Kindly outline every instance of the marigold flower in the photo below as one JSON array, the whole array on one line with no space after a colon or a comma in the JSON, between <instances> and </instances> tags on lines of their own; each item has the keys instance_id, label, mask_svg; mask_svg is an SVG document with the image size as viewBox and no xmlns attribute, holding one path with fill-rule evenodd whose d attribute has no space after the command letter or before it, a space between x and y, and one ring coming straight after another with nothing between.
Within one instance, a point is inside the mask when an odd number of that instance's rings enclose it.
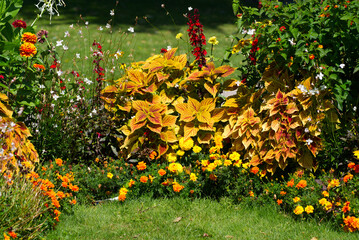
<instances>
[{"instance_id":1,"label":"marigold flower","mask_svg":"<svg viewBox=\"0 0 359 240\"><path fill-rule=\"evenodd\" d=\"M219 42L215 36L213 36L209 38L208 43L212 44L213 45L217 45Z\"/></svg>"},{"instance_id":2,"label":"marigold flower","mask_svg":"<svg viewBox=\"0 0 359 240\"><path fill-rule=\"evenodd\" d=\"M146 169L146 163L143 161L142 161L138 163L136 167L137 167L137 169L141 171Z\"/></svg>"},{"instance_id":3,"label":"marigold flower","mask_svg":"<svg viewBox=\"0 0 359 240\"><path fill-rule=\"evenodd\" d=\"M283 200L279 199L277 201L278 206L279 204L280 206L283 202Z\"/></svg>"},{"instance_id":4,"label":"marigold flower","mask_svg":"<svg viewBox=\"0 0 359 240\"><path fill-rule=\"evenodd\" d=\"M256 174L258 173L259 169L258 167L252 167L250 171L251 173Z\"/></svg>"},{"instance_id":5,"label":"marigold flower","mask_svg":"<svg viewBox=\"0 0 359 240\"><path fill-rule=\"evenodd\" d=\"M291 180L287 182L287 187L293 187L294 185L294 179L291 179Z\"/></svg>"},{"instance_id":6,"label":"marigold flower","mask_svg":"<svg viewBox=\"0 0 359 240\"><path fill-rule=\"evenodd\" d=\"M305 180L300 180L296 186L297 189L304 188L307 186L307 181Z\"/></svg>"},{"instance_id":7,"label":"marigold flower","mask_svg":"<svg viewBox=\"0 0 359 240\"><path fill-rule=\"evenodd\" d=\"M316 57L312 54L310 54L309 57L310 60L312 60Z\"/></svg>"},{"instance_id":8,"label":"marigold flower","mask_svg":"<svg viewBox=\"0 0 359 240\"><path fill-rule=\"evenodd\" d=\"M331 209L333 205L332 204L332 203L328 201L326 202L324 208L325 206L325 210L327 210L327 211Z\"/></svg>"},{"instance_id":9,"label":"marigold flower","mask_svg":"<svg viewBox=\"0 0 359 240\"><path fill-rule=\"evenodd\" d=\"M175 173L179 173L183 172L183 168L181 164L179 163L171 163L170 165L169 163L168 169L170 172Z\"/></svg>"},{"instance_id":10,"label":"marigold flower","mask_svg":"<svg viewBox=\"0 0 359 240\"><path fill-rule=\"evenodd\" d=\"M18 28L22 28L26 29L27 25L25 21L21 20L16 20L12 23L13 27Z\"/></svg>"},{"instance_id":11,"label":"marigold flower","mask_svg":"<svg viewBox=\"0 0 359 240\"><path fill-rule=\"evenodd\" d=\"M281 191L280 194L281 195L286 195L286 192L285 191Z\"/></svg>"},{"instance_id":12,"label":"marigold flower","mask_svg":"<svg viewBox=\"0 0 359 240\"><path fill-rule=\"evenodd\" d=\"M324 197L329 197L329 193L327 191L323 191L322 194Z\"/></svg>"},{"instance_id":13,"label":"marigold flower","mask_svg":"<svg viewBox=\"0 0 359 240\"><path fill-rule=\"evenodd\" d=\"M195 173L191 173L190 176L190 180L194 182L197 181L197 177Z\"/></svg>"},{"instance_id":14,"label":"marigold flower","mask_svg":"<svg viewBox=\"0 0 359 240\"><path fill-rule=\"evenodd\" d=\"M356 156L355 157L359 159L359 150L357 150L352 153Z\"/></svg>"},{"instance_id":15,"label":"marigold flower","mask_svg":"<svg viewBox=\"0 0 359 240\"><path fill-rule=\"evenodd\" d=\"M147 183L148 179L148 177L146 176L141 176L140 178L140 182L145 183Z\"/></svg>"},{"instance_id":16,"label":"marigold flower","mask_svg":"<svg viewBox=\"0 0 359 240\"><path fill-rule=\"evenodd\" d=\"M293 197L293 202L296 203L300 201L300 198L299 197L295 197L294 199Z\"/></svg>"},{"instance_id":17,"label":"marigold flower","mask_svg":"<svg viewBox=\"0 0 359 240\"><path fill-rule=\"evenodd\" d=\"M230 166L232 163L232 161L227 159L225 160L224 161L224 166Z\"/></svg>"},{"instance_id":18,"label":"marigold flower","mask_svg":"<svg viewBox=\"0 0 359 240\"><path fill-rule=\"evenodd\" d=\"M211 163L207 166L207 170L210 172L211 172L218 166L216 165L217 164Z\"/></svg>"},{"instance_id":19,"label":"marigold flower","mask_svg":"<svg viewBox=\"0 0 359 240\"><path fill-rule=\"evenodd\" d=\"M217 176L216 175L212 173L213 174L210 174L209 178L211 179L209 180L216 181L217 180Z\"/></svg>"},{"instance_id":20,"label":"marigold flower","mask_svg":"<svg viewBox=\"0 0 359 240\"><path fill-rule=\"evenodd\" d=\"M155 159L157 155L157 152L156 151L152 151L149 156L151 160Z\"/></svg>"},{"instance_id":21,"label":"marigold flower","mask_svg":"<svg viewBox=\"0 0 359 240\"><path fill-rule=\"evenodd\" d=\"M351 209L350 205L349 207L350 203L349 201L346 201L342 209L342 212L345 213L350 211Z\"/></svg>"},{"instance_id":22,"label":"marigold flower","mask_svg":"<svg viewBox=\"0 0 359 240\"><path fill-rule=\"evenodd\" d=\"M68 185L68 183L66 182L62 182L61 186L62 184L62 187L66 188Z\"/></svg>"},{"instance_id":23,"label":"marigold flower","mask_svg":"<svg viewBox=\"0 0 359 240\"><path fill-rule=\"evenodd\" d=\"M353 175L349 173L345 176L344 176L343 180L346 184L348 181L349 180L353 179Z\"/></svg>"},{"instance_id":24,"label":"marigold flower","mask_svg":"<svg viewBox=\"0 0 359 240\"><path fill-rule=\"evenodd\" d=\"M42 71L46 69L45 68L44 65L38 64L33 64L33 67L37 69Z\"/></svg>"},{"instance_id":25,"label":"marigold flower","mask_svg":"<svg viewBox=\"0 0 359 240\"><path fill-rule=\"evenodd\" d=\"M348 231L353 232L359 230L359 218L357 218L353 216L348 216L342 220L344 220L345 228L345 230Z\"/></svg>"},{"instance_id":26,"label":"marigold flower","mask_svg":"<svg viewBox=\"0 0 359 240\"><path fill-rule=\"evenodd\" d=\"M126 194L119 194L118 200L124 202L126 198Z\"/></svg>"},{"instance_id":27,"label":"marigold flower","mask_svg":"<svg viewBox=\"0 0 359 240\"><path fill-rule=\"evenodd\" d=\"M123 189L122 187L119 191L119 194L125 194L126 195L128 191L127 189L123 187Z\"/></svg>"},{"instance_id":28,"label":"marigold flower","mask_svg":"<svg viewBox=\"0 0 359 240\"><path fill-rule=\"evenodd\" d=\"M238 160L234 162L233 165L233 166L237 167L241 167L242 161L240 160Z\"/></svg>"},{"instance_id":29,"label":"marigold flower","mask_svg":"<svg viewBox=\"0 0 359 240\"><path fill-rule=\"evenodd\" d=\"M57 196L61 199L65 198L67 196L63 193L65 192L59 191L57 192Z\"/></svg>"},{"instance_id":30,"label":"marigold flower","mask_svg":"<svg viewBox=\"0 0 359 240\"><path fill-rule=\"evenodd\" d=\"M193 147L193 152L196 153L197 153L201 152L202 148L196 145Z\"/></svg>"},{"instance_id":31,"label":"marigold flower","mask_svg":"<svg viewBox=\"0 0 359 240\"><path fill-rule=\"evenodd\" d=\"M209 160L201 160L201 164L203 167L207 167L210 163Z\"/></svg>"},{"instance_id":32,"label":"marigold flower","mask_svg":"<svg viewBox=\"0 0 359 240\"><path fill-rule=\"evenodd\" d=\"M243 164L242 165L244 169L248 169L249 165L250 166L249 162Z\"/></svg>"},{"instance_id":33,"label":"marigold flower","mask_svg":"<svg viewBox=\"0 0 359 240\"><path fill-rule=\"evenodd\" d=\"M168 162L175 162L177 159L176 153L168 153L166 157Z\"/></svg>"},{"instance_id":34,"label":"marigold flower","mask_svg":"<svg viewBox=\"0 0 359 240\"><path fill-rule=\"evenodd\" d=\"M5 240L10 240L10 237L5 233L3 233L4 239Z\"/></svg>"},{"instance_id":35,"label":"marigold flower","mask_svg":"<svg viewBox=\"0 0 359 240\"><path fill-rule=\"evenodd\" d=\"M315 208L311 205L309 205L305 207L305 212L308 214L313 213L314 209Z\"/></svg>"},{"instance_id":36,"label":"marigold flower","mask_svg":"<svg viewBox=\"0 0 359 240\"><path fill-rule=\"evenodd\" d=\"M178 149L176 153L178 156L182 156L186 153L182 150L180 149L179 150Z\"/></svg>"},{"instance_id":37,"label":"marigold flower","mask_svg":"<svg viewBox=\"0 0 359 240\"><path fill-rule=\"evenodd\" d=\"M249 195L250 197L254 197L254 192L253 191L249 191Z\"/></svg>"},{"instance_id":38,"label":"marigold flower","mask_svg":"<svg viewBox=\"0 0 359 240\"><path fill-rule=\"evenodd\" d=\"M297 206L294 210L293 212L297 215L299 215L303 213L304 212L304 208L301 206Z\"/></svg>"},{"instance_id":39,"label":"marigold flower","mask_svg":"<svg viewBox=\"0 0 359 240\"><path fill-rule=\"evenodd\" d=\"M240 154L236 152L232 152L229 156L229 159L233 161L236 161L240 159Z\"/></svg>"},{"instance_id":40,"label":"marigold flower","mask_svg":"<svg viewBox=\"0 0 359 240\"><path fill-rule=\"evenodd\" d=\"M25 57L33 57L37 52L37 50L34 44L26 42L24 43L20 46L20 56Z\"/></svg>"},{"instance_id":41,"label":"marigold flower","mask_svg":"<svg viewBox=\"0 0 359 240\"><path fill-rule=\"evenodd\" d=\"M166 174L166 171L164 169L160 169L158 172L159 175L162 176Z\"/></svg>"},{"instance_id":42,"label":"marigold flower","mask_svg":"<svg viewBox=\"0 0 359 240\"><path fill-rule=\"evenodd\" d=\"M113 178L113 174L109 172L108 174L107 172L107 177L111 179Z\"/></svg>"},{"instance_id":43,"label":"marigold flower","mask_svg":"<svg viewBox=\"0 0 359 240\"><path fill-rule=\"evenodd\" d=\"M358 164L354 166L354 169L355 173L359 173L359 164Z\"/></svg>"},{"instance_id":44,"label":"marigold flower","mask_svg":"<svg viewBox=\"0 0 359 240\"><path fill-rule=\"evenodd\" d=\"M180 137L179 144L180 148L185 151L187 151L191 149L192 149L192 148L194 144L193 140L192 138L188 138L185 142L183 136L181 139Z\"/></svg>"},{"instance_id":45,"label":"marigold flower","mask_svg":"<svg viewBox=\"0 0 359 240\"><path fill-rule=\"evenodd\" d=\"M34 34L30 32L26 32L22 34L21 41L30 43L35 44L37 41L37 36Z\"/></svg>"},{"instance_id":46,"label":"marigold flower","mask_svg":"<svg viewBox=\"0 0 359 240\"><path fill-rule=\"evenodd\" d=\"M69 189L75 192L79 191L79 187L76 185L69 184Z\"/></svg>"},{"instance_id":47,"label":"marigold flower","mask_svg":"<svg viewBox=\"0 0 359 240\"><path fill-rule=\"evenodd\" d=\"M176 192L179 192L185 187L176 182L174 182L173 186L173 190Z\"/></svg>"},{"instance_id":48,"label":"marigold flower","mask_svg":"<svg viewBox=\"0 0 359 240\"><path fill-rule=\"evenodd\" d=\"M135 186L135 181L132 179L131 178L128 184L128 186L129 188L133 186L134 184Z\"/></svg>"},{"instance_id":49,"label":"marigold flower","mask_svg":"<svg viewBox=\"0 0 359 240\"><path fill-rule=\"evenodd\" d=\"M337 187L341 184L340 183L338 179L333 179L333 181L332 179L328 185L328 189L335 187Z\"/></svg>"},{"instance_id":50,"label":"marigold flower","mask_svg":"<svg viewBox=\"0 0 359 240\"><path fill-rule=\"evenodd\" d=\"M181 39L183 35L182 33L178 33L176 36L176 39Z\"/></svg>"},{"instance_id":51,"label":"marigold flower","mask_svg":"<svg viewBox=\"0 0 359 240\"><path fill-rule=\"evenodd\" d=\"M63 162L62 159L58 158L56 160L55 158L55 162L58 166L62 166Z\"/></svg>"},{"instance_id":52,"label":"marigold flower","mask_svg":"<svg viewBox=\"0 0 359 240\"><path fill-rule=\"evenodd\" d=\"M74 199L70 201L70 204L75 205L77 203L76 199Z\"/></svg>"}]
</instances>

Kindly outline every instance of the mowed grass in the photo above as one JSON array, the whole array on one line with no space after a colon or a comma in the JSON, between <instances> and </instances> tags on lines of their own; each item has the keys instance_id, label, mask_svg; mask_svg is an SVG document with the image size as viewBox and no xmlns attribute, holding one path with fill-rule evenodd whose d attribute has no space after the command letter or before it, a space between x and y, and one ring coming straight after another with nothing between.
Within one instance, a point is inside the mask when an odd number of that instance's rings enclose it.
<instances>
[{"instance_id":1,"label":"mowed grass","mask_svg":"<svg viewBox=\"0 0 359 240\"><path fill-rule=\"evenodd\" d=\"M227 200L217 201L205 199L188 200L179 198L169 199L153 199L144 198L133 200L129 200L122 204L115 202L94 206L76 206L74 215L63 215L60 222L55 231L49 233L45 239L78 239L167 239L232 239L251 240L255 239L280 240L305 240L334 240L359 239L359 235L334 230L332 226L325 223L319 226L314 221L296 221L292 218L277 212L272 206L250 207L232 204Z\"/></svg>"}]
</instances>

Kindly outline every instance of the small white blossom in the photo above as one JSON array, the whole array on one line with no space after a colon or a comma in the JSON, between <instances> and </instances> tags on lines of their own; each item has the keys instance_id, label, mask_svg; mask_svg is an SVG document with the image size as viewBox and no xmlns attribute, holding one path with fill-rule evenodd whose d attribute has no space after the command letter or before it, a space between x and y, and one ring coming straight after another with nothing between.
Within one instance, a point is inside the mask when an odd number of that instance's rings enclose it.
<instances>
[{"instance_id":1,"label":"small white blossom","mask_svg":"<svg viewBox=\"0 0 359 240\"><path fill-rule=\"evenodd\" d=\"M189 8L188 6L188 11L190 11L194 9L190 6Z\"/></svg>"},{"instance_id":2,"label":"small white blossom","mask_svg":"<svg viewBox=\"0 0 359 240\"><path fill-rule=\"evenodd\" d=\"M64 73L60 70L58 70L57 73L58 76L60 76Z\"/></svg>"},{"instance_id":3,"label":"small white blossom","mask_svg":"<svg viewBox=\"0 0 359 240\"><path fill-rule=\"evenodd\" d=\"M93 83L92 81L87 78L85 78L84 81L87 85L89 85Z\"/></svg>"},{"instance_id":4,"label":"small white blossom","mask_svg":"<svg viewBox=\"0 0 359 240\"><path fill-rule=\"evenodd\" d=\"M76 53L76 58L80 58L80 53Z\"/></svg>"},{"instance_id":5,"label":"small white blossom","mask_svg":"<svg viewBox=\"0 0 359 240\"><path fill-rule=\"evenodd\" d=\"M56 46L62 46L62 44L63 40L58 40L60 41L56 41Z\"/></svg>"},{"instance_id":6,"label":"small white blossom","mask_svg":"<svg viewBox=\"0 0 359 240\"><path fill-rule=\"evenodd\" d=\"M97 29L101 31L103 30L103 27L101 26Z\"/></svg>"},{"instance_id":7,"label":"small white blossom","mask_svg":"<svg viewBox=\"0 0 359 240\"><path fill-rule=\"evenodd\" d=\"M94 114L98 114L97 113L96 109L93 109L92 113Z\"/></svg>"},{"instance_id":8,"label":"small white blossom","mask_svg":"<svg viewBox=\"0 0 359 240\"><path fill-rule=\"evenodd\" d=\"M294 42L294 38L287 40L290 42L291 46L293 46L297 44Z\"/></svg>"},{"instance_id":9,"label":"small white blossom","mask_svg":"<svg viewBox=\"0 0 359 240\"><path fill-rule=\"evenodd\" d=\"M55 94L54 96L53 94L53 99L56 101L59 97L59 96Z\"/></svg>"},{"instance_id":10,"label":"small white blossom","mask_svg":"<svg viewBox=\"0 0 359 240\"><path fill-rule=\"evenodd\" d=\"M319 78L321 81L324 75L321 71L316 77L317 80Z\"/></svg>"},{"instance_id":11,"label":"small white blossom","mask_svg":"<svg viewBox=\"0 0 359 240\"><path fill-rule=\"evenodd\" d=\"M79 29L78 34L82 35L82 31L80 30Z\"/></svg>"},{"instance_id":12,"label":"small white blossom","mask_svg":"<svg viewBox=\"0 0 359 240\"><path fill-rule=\"evenodd\" d=\"M87 20L85 23L86 27L89 23Z\"/></svg>"},{"instance_id":13,"label":"small white blossom","mask_svg":"<svg viewBox=\"0 0 359 240\"><path fill-rule=\"evenodd\" d=\"M312 141L309 137L306 141L307 146L308 145L312 145L310 144L313 143L313 139Z\"/></svg>"},{"instance_id":14,"label":"small white blossom","mask_svg":"<svg viewBox=\"0 0 359 240\"><path fill-rule=\"evenodd\" d=\"M307 128L305 128L305 132L308 133L309 131L309 129Z\"/></svg>"},{"instance_id":15,"label":"small white blossom","mask_svg":"<svg viewBox=\"0 0 359 240\"><path fill-rule=\"evenodd\" d=\"M68 48L66 45L63 45L63 48L65 51L69 49Z\"/></svg>"},{"instance_id":16,"label":"small white blossom","mask_svg":"<svg viewBox=\"0 0 359 240\"><path fill-rule=\"evenodd\" d=\"M81 99L81 98L78 94L77 96L77 101L80 101Z\"/></svg>"},{"instance_id":17,"label":"small white blossom","mask_svg":"<svg viewBox=\"0 0 359 240\"><path fill-rule=\"evenodd\" d=\"M44 89L46 87L44 85L40 84L39 87L40 89Z\"/></svg>"},{"instance_id":18,"label":"small white blossom","mask_svg":"<svg viewBox=\"0 0 359 240\"><path fill-rule=\"evenodd\" d=\"M74 25L72 24L68 27L73 29L74 27Z\"/></svg>"},{"instance_id":19,"label":"small white blossom","mask_svg":"<svg viewBox=\"0 0 359 240\"><path fill-rule=\"evenodd\" d=\"M345 66L345 64L340 64L341 65L339 65L341 69L342 67L342 70Z\"/></svg>"},{"instance_id":20,"label":"small white blossom","mask_svg":"<svg viewBox=\"0 0 359 240\"><path fill-rule=\"evenodd\" d=\"M173 48L171 46L167 46L167 51L171 50Z\"/></svg>"},{"instance_id":21,"label":"small white blossom","mask_svg":"<svg viewBox=\"0 0 359 240\"><path fill-rule=\"evenodd\" d=\"M353 111L356 111L357 109L357 107L355 105L353 108Z\"/></svg>"},{"instance_id":22,"label":"small white blossom","mask_svg":"<svg viewBox=\"0 0 359 240\"><path fill-rule=\"evenodd\" d=\"M134 32L134 28L133 27L129 27L128 30L128 31L133 33Z\"/></svg>"},{"instance_id":23,"label":"small white blossom","mask_svg":"<svg viewBox=\"0 0 359 240\"><path fill-rule=\"evenodd\" d=\"M106 28L110 29L111 27L111 25L107 23L106 26Z\"/></svg>"},{"instance_id":24,"label":"small white blossom","mask_svg":"<svg viewBox=\"0 0 359 240\"><path fill-rule=\"evenodd\" d=\"M66 31L64 36L65 38L70 36L69 32L67 31Z\"/></svg>"},{"instance_id":25,"label":"small white blossom","mask_svg":"<svg viewBox=\"0 0 359 240\"><path fill-rule=\"evenodd\" d=\"M111 11L110 9L110 15L113 16L115 15L113 8Z\"/></svg>"},{"instance_id":26,"label":"small white blossom","mask_svg":"<svg viewBox=\"0 0 359 240\"><path fill-rule=\"evenodd\" d=\"M308 119L308 121L312 121L311 117L308 117L307 121Z\"/></svg>"}]
</instances>

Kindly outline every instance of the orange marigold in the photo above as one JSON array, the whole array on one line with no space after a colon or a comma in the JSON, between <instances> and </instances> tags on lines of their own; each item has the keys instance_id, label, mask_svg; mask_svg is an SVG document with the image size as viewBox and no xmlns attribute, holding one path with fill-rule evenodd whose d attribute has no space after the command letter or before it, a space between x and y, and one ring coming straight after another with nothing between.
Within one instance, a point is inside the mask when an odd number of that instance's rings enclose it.
<instances>
[{"instance_id":1,"label":"orange marigold","mask_svg":"<svg viewBox=\"0 0 359 240\"><path fill-rule=\"evenodd\" d=\"M291 180L287 182L287 187L293 187L294 185L294 179L291 179Z\"/></svg>"},{"instance_id":2,"label":"orange marigold","mask_svg":"<svg viewBox=\"0 0 359 240\"><path fill-rule=\"evenodd\" d=\"M354 162L350 162L348 165L348 168L352 169L353 167L354 169L355 163Z\"/></svg>"},{"instance_id":3,"label":"orange marigold","mask_svg":"<svg viewBox=\"0 0 359 240\"><path fill-rule=\"evenodd\" d=\"M10 237L5 233L3 233L4 239L5 240L10 240Z\"/></svg>"},{"instance_id":4,"label":"orange marigold","mask_svg":"<svg viewBox=\"0 0 359 240\"><path fill-rule=\"evenodd\" d=\"M342 212L345 213L350 211L351 209L349 205L350 205L350 202L348 201L346 201L342 209Z\"/></svg>"},{"instance_id":5,"label":"orange marigold","mask_svg":"<svg viewBox=\"0 0 359 240\"><path fill-rule=\"evenodd\" d=\"M254 167L252 168L251 168L250 172L254 173L252 174L257 174L259 170L259 168L258 167Z\"/></svg>"},{"instance_id":6,"label":"orange marigold","mask_svg":"<svg viewBox=\"0 0 359 240\"><path fill-rule=\"evenodd\" d=\"M140 181L140 182L145 183L148 181L148 177L146 176L141 176Z\"/></svg>"},{"instance_id":7,"label":"orange marigold","mask_svg":"<svg viewBox=\"0 0 359 240\"><path fill-rule=\"evenodd\" d=\"M8 232L8 233L10 237L15 239L16 237L17 239L17 234L15 232L11 231Z\"/></svg>"},{"instance_id":8,"label":"orange marigold","mask_svg":"<svg viewBox=\"0 0 359 240\"><path fill-rule=\"evenodd\" d=\"M69 184L69 189L75 192L79 191L79 187L76 185Z\"/></svg>"},{"instance_id":9,"label":"orange marigold","mask_svg":"<svg viewBox=\"0 0 359 240\"><path fill-rule=\"evenodd\" d=\"M166 174L166 171L162 169L161 168L158 172L159 175L162 176Z\"/></svg>"},{"instance_id":10,"label":"orange marigold","mask_svg":"<svg viewBox=\"0 0 359 240\"><path fill-rule=\"evenodd\" d=\"M124 202L126 198L126 194L119 194L118 200Z\"/></svg>"},{"instance_id":11,"label":"orange marigold","mask_svg":"<svg viewBox=\"0 0 359 240\"><path fill-rule=\"evenodd\" d=\"M62 166L63 162L62 159L58 158L56 159L55 160L55 161L58 166Z\"/></svg>"},{"instance_id":12,"label":"orange marigold","mask_svg":"<svg viewBox=\"0 0 359 240\"><path fill-rule=\"evenodd\" d=\"M133 186L135 183L135 182L132 178L129 182L128 186L129 188Z\"/></svg>"},{"instance_id":13,"label":"orange marigold","mask_svg":"<svg viewBox=\"0 0 359 240\"><path fill-rule=\"evenodd\" d=\"M175 192L179 192L185 187L179 184L180 183L175 182L173 185L173 189Z\"/></svg>"},{"instance_id":14,"label":"orange marigold","mask_svg":"<svg viewBox=\"0 0 359 240\"><path fill-rule=\"evenodd\" d=\"M296 186L297 189L304 188L307 186L307 181L305 180L300 180Z\"/></svg>"},{"instance_id":15,"label":"orange marigold","mask_svg":"<svg viewBox=\"0 0 359 240\"><path fill-rule=\"evenodd\" d=\"M37 41L37 36L34 34L30 32L26 32L22 34L21 40L26 43L30 43L35 44Z\"/></svg>"},{"instance_id":16,"label":"orange marigold","mask_svg":"<svg viewBox=\"0 0 359 240\"><path fill-rule=\"evenodd\" d=\"M346 231L355 232L353 231L359 230L359 218L357 218L353 216L348 216L342 220L344 220L345 227L344 227Z\"/></svg>"},{"instance_id":17,"label":"orange marigold","mask_svg":"<svg viewBox=\"0 0 359 240\"><path fill-rule=\"evenodd\" d=\"M45 70L45 69L44 65L38 64L34 64L33 67L38 69L39 70L43 70L41 71Z\"/></svg>"},{"instance_id":18,"label":"orange marigold","mask_svg":"<svg viewBox=\"0 0 359 240\"><path fill-rule=\"evenodd\" d=\"M33 57L37 52L37 50L34 44L26 42L24 43L20 46L20 56L25 57Z\"/></svg>"},{"instance_id":19,"label":"orange marigold","mask_svg":"<svg viewBox=\"0 0 359 240\"><path fill-rule=\"evenodd\" d=\"M75 205L77 203L76 199L74 199L70 201L70 204Z\"/></svg>"},{"instance_id":20,"label":"orange marigold","mask_svg":"<svg viewBox=\"0 0 359 240\"><path fill-rule=\"evenodd\" d=\"M143 161L139 162L137 165L137 169L140 170L145 170L146 168L146 163Z\"/></svg>"},{"instance_id":21,"label":"orange marigold","mask_svg":"<svg viewBox=\"0 0 359 240\"><path fill-rule=\"evenodd\" d=\"M283 200L279 199L277 201L278 206L279 204L280 206L283 202Z\"/></svg>"},{"instance_id":22,"label":"orange marigold","mask_svg":"<svg viewBox=\"0 0 359 240\"><path fill-rule=\"evenodd\" d=\"M349 179L350 181L353 177L353 175L349 173L349 175L348 173L345 177L344 175L343 181L346 183L347 183Z\"/></svg>"}]
</instances>

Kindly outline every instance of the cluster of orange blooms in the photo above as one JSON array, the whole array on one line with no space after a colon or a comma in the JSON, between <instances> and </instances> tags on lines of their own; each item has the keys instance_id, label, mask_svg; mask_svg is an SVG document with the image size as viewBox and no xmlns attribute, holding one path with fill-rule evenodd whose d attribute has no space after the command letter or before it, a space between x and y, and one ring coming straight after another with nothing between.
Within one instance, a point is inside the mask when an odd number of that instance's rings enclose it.
<instances>
[{"instance_id":1,"label":"cluster of orange blooms","mask_svg":"<svg viewBox=\"0 0 359 240\"><path fill-rule=\"evenodd\" d=\"M26 32L22 34L22 36L21 41L23 42L20 47L20 56L25 57L33 57L37 52L36 46L34 45L37 41L37 38L35 34L28 32Z\"/></svg>"}]
</instances>

